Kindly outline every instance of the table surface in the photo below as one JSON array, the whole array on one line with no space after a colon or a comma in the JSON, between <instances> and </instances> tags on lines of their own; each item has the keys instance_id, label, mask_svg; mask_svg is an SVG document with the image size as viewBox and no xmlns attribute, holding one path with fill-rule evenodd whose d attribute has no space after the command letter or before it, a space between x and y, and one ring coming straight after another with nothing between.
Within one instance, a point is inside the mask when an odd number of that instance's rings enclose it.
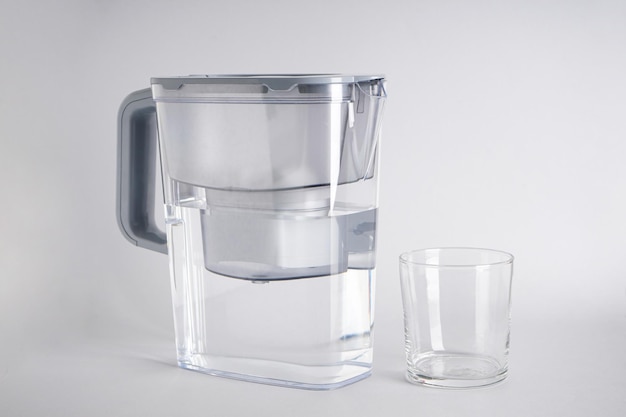
<instances>
[{"instance_id":1,"label":"table surface","mask_svg":"<svg viewBox=\"0 0 626 417\"><path fill-rule=\"evenodd\" d=\"M97 336L25 350L18 360L3 355L0 368L0 416L44 415L49 416L117 416L136 415L169 416L178 414L193 415L273 416L280 415L316 416L323 415L351 415L368 416L391 415L467 416L475 415L540 416L566 415L571 416L626 416L626 317L613 320L530 320L514 322L509 377L503 382L490 387L465 390L448 390L415 386L405 381L401 339L382 330L375 344L375 363L373 375L358 383L334 391L310 391L269 386L209 376L176 367L170 338L164 334L155 335Z\"/></svg>"}]
</instances>

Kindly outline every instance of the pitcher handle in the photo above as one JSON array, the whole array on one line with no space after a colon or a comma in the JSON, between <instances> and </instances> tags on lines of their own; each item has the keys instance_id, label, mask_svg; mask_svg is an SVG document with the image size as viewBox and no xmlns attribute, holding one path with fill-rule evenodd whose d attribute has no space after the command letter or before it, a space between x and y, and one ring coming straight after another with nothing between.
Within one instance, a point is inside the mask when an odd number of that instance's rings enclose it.
<instances>
[{"instance_id":1,"label":"pitcher handle","mask_svg":"<svg viewBox=\"0 0 626 417\"><path fill-rule=\"evenodd\" d=\"M144 248L167 254L167 242L166 235L157 227L154 214L155 200L155 184L157 148L157 132L156 109L150 89L145 89L134 92L127 96L120 106L118 116L117 192L117 205L116 209L118 224L122 233L131 243Z\"/></svg>"}]
</instances>

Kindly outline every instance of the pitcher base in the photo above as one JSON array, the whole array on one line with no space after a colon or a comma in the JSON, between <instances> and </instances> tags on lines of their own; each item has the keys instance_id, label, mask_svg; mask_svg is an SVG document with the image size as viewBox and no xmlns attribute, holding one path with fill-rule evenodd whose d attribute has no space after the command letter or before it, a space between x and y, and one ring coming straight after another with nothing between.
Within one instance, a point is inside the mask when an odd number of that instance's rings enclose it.
<instances>
[{"instance_id":1,"label":"pitcher base","mask_svg":"<svg viewBox=\"0 0 626 417\"><path fill-rule=\"evenodd\" d=\"M371 367L359 362L335 365L309 366L287 363L245 358L209 357L205 355L194 355L195 357L185 361L179 361L178 365L182 368L220 377L277 386L313 390L331 390L343 387L367 378L371 375Z\"/></svg>"}]
</instances>

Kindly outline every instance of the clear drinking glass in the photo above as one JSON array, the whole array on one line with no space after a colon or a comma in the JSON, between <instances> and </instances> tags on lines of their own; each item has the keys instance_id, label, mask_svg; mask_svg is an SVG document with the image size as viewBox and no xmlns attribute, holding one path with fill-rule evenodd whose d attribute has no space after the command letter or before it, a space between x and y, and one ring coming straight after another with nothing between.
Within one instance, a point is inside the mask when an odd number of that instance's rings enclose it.
<instances>
[{"instance_id":1,"label":"clear drinking glass","mask_svg":"<svg viewBox=\"0 0 626 417\"><path fill-rule=\"evenodd\" d=\"M448 388L465 388L489 385L500 381L507 377L510 327L510 309L513 256L505 252L487 249L465 248L434 248L408 252L400 255L400 276L404 311L405 333L405 346L408 370L407 379L413 383L429 386Z\"/></svg>"}]
</instances>

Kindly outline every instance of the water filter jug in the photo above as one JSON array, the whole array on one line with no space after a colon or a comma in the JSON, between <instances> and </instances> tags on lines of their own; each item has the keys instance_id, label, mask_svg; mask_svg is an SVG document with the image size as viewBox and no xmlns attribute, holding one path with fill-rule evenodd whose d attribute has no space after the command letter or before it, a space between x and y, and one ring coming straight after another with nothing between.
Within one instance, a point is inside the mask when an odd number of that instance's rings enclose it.
<instances>
[{"instance_id":1,"label":"water filter jug","mask_svg":"<svg viewBox=\"0 0 626 417\"><path fill-rule=\"evenodd\" d=\"M169 260L178 364L182 367L214 375L276 385L314 389L331 389L361 380L371 373L372 363L380 121L386 94L383 76L315 75L212 75L152 78L151 88L131 93L120 106L118 141L118 221L123 234L135 245L169 254ZM155 174L163 183L166 234L160 231L155 217Z\"/></svg>"}]
</instances>

